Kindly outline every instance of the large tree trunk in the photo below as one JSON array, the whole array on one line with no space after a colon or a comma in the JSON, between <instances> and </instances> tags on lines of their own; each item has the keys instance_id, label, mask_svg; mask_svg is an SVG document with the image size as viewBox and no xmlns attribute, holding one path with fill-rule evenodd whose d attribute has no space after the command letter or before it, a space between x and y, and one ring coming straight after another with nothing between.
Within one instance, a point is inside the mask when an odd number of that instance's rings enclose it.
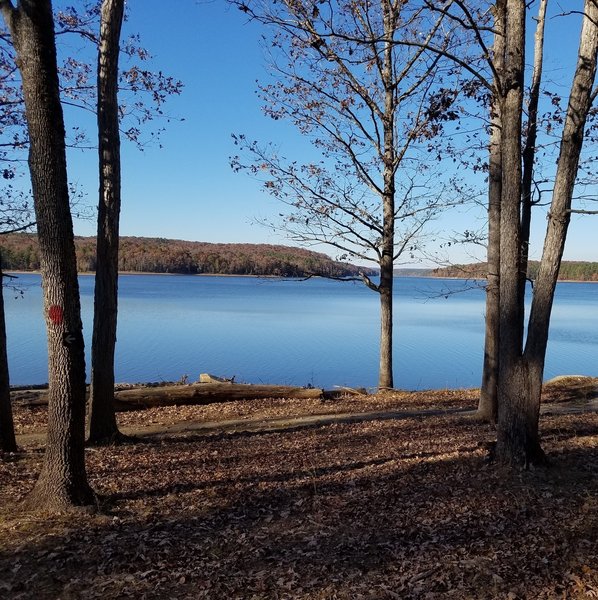
<instances>
[{"instance_id":1,"label":"large tree trunk","mask_svg":"<svg viewBox=\"0 0 598 600\"><path fill-rule=\"evenodd\" d=\"M94 503L94 495L86 478L84 446L85 388L85 360L73 231L68 192L63 114L60 102L52 9L50 0L21 0L16 8L7 0L0 2L0 8L10 30L21 75L30 143L29 162L40 250L41 270L48 343L49 369L49 400L47 446L41 473L27 501L30 508L55 510Z\"/></svg>"},{"instance_id":2,"label":"large tree trunk","mask_svg":"<svg viewBox=\"0 0 598 600\"><path fill-rule=\"evenodd\" d=\"M496 454L500 462L525 466L544 462L545 458L540 445L538 427L541 386L552 305L570 217L571 204L583 140L586 118L591 106L598 51L598 7L593 0L586 0L585 4L577 68L573 80L563 132L552 201L542 257L534 291L525 352L521 353L521 345L514 338L503 336L503 321L501 321L501 364L499 382L499 422ZM501 244L501 303L505 308L505 319L511 318L514 324L523 309L521 293L518 307L510 312L512 297L507 304L503 302L502 274L507 271L511 277L512 273L507 264L502 264L505 245ZM504 120L503 136L514 134L511 121ZM504 164L503 189L511 168ZM504 195L503 200L503 215L506 202L512 203L513 199ZM513 295L513 283L510 276L507 291ZM508 228L511 222L503 220L500 224ZM514 253L512 238L508 249ZM509 153L506 148L503 154L503 161ZM514 335L515 330L508 330L509 336ZM512 55L516 54L516 47L512 46ZM522 35L518 46L523 47ZM513 0L513 4L519 4L521 0Z\"/></svg>"},{"instance_id":3,"label":"large tree trunk","mask_svg":"<svg viewBox=\"0 0 598 600\"><path fill-rule=\"evenodd\" d=\"M15 436L11 402L7 350L3 287L3 275L0 255L0 450L6 452L15 452L17 448Z\"/></svg>"},{"instance_id":4,"label":"large tree trunk","mask_svg":"<svg viewBox=\"0 0 598 600\"><path fill-rule=\"evenodd\" d=\"M535 412L530 405L527 370L522 357L524 308L519 291L519 278L521 259L520 226L520 210L522 174L521 155L521 135L525 38L525 0L507 0L505 47L504 92L501 108L502 130L502 184L500 258L500 357L498 387L498 413L497 458L500 462L516 464L527 464L529 460L535 460L540 451L539 447Z\"/></svg>"},{"instance_id":5,"label":"large tree trunk","mask_svg":"<svg viewBox=\"0 0 598 600\"><path fill-rule=\"evenodd\" d=\"M88 439L90 443L99 444L112 443L120 438L115 415L114 402L114 361L117 321L119 219L121 200L120 144L117 94L118 90L118 70L119 42L124 10L124 0L103 0L102 9L98 58L98 114L100 193L98 212L97 259L95 283L93 337L92 344L91 389L88 410Z\"/></svg>"},{"instance_id":6,"label":"large tree trunk","mask_svg":"<svg viewBox=\"0 0 598 600\"><path fill-rule=\"evenodd\" d=\"M502 179L500 89L501 82L495 78L491 117L491 125L489 149L488 229L487 272L485 323L485 339L482 381L478 409L478 416L488 422L495 423L497 418L500 323L500 227ZM506 0L502 0L496 3L494 23L495 35L493 59L496 72L501 73L504 67L504 41Z\"/></svg>"}]
</instances>

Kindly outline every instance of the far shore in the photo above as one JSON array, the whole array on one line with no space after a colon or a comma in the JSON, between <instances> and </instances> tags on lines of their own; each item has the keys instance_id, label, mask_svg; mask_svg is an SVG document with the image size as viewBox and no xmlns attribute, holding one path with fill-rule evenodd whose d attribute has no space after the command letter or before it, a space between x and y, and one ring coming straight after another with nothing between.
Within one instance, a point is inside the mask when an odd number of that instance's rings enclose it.
<instances>
[{"instance_id":1,"label":"far shore","mask_svg":"<svg viewBox=\"0 0 598 600\"><path fill-rule=\"evenodd\" d=\"M149 276L153 275L166 276L187 276L210 277L238 277L251 278L274 279L303 279L308 276L257 275L251 274L232 274L210 273L177 273L155 272L131 271L119 271L119 275L138 275ZM398 278L411 279L427 279L457 281L484 281L486 278L474 277L442 277L431 275L418 275L410 276L394 275ZM32 274L41 275L41 271L37 270L26 271L24 270L8 270L3 273L9 275ZM596 284L598 281L586 280L559 279L557 283L587 283ZM77 273L80 276L94 276L95 272L86 271ZM328 279L324 276L318 275L313 275L309 278L317 278Z\"/></svg>"},{"instance_id":2,"label":"far shore","mask_svg":"<svg viewBox=\"0 0 598 600\"><path fill-rule=\"evenodd\" d=\"M276 275L265 275L243 274L230 274L208 273L178 273L156 272L128 271L119 271L118 275L140 275L149 276L153 275L166 276L188 276L211 277L235 277L258 278L267 278L280 279L293 278L300 279L307 276L295 277ZM11 270L3 272L6 275L32 274L41 275L41 271L37 270L26 271L20 270ZM86 271L77 273L80 276L95 276L95 272ZM315 275L311 278L321 277Z\"/></svg>"}]
</instances>

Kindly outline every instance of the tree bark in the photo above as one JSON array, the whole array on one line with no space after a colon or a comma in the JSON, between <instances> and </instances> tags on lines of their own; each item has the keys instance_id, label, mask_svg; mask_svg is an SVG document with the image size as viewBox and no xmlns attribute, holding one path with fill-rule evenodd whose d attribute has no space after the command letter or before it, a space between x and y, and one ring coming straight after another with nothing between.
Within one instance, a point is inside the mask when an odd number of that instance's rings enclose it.
<instances>
[{"instance_id":1,"label":"tree bark","mask_svg":"<svg viewBox=\"0 0 598 600\"><path fill-rule=\"evenodd\" d=\"M528 334L524 352L515 338L516 328L508 330L509 337L503 335L503 321L501 321L501 363L499 381L499 422L496 455L500 462L523 466L545 462L545 457L540 445L538 426L541 388L552 304L569 223L572 198L583 141L586 118L591 107L598 51L598 7L595 0L586 0L585 4L577 66L572 85L562 138L544 248L535 287L528 327ZM503 303L502 271L510 274L508 292L514 294L511 269L505 264L501 264L501 302L506 308L506 318L511 317L513 324L523 311L523 301L519 293L519 307L511 310L512 296L508 297L510 303ZM505 164L506 173L503 177L503 189L510 167ZM512 254L515 249L512 239L509 249ZM501 221L501 225L511 226L511 222ZM501 243L501 263L503 259L503 247ZM520 37L520 48L525 43ZM502 205L508 200L504 195ZM505 122L504 136L508 129ZM509 197L509 205L514 199Z\"/></svg>"},{"instance_id":2,"label":"tree bark","mask_svg":"<svg viewBox=\"0 0 598 600\"><path fill-rule=\"evenodd\" d=\"M519 278L521 259L520 226L520 208L522 185L521 138L525 37L525 0L507 0L506 10L505 61L504 95L501 108L502 130L502 190L500 246L500 340L499 344L500 356L498 387L498 421L496 454L498 462L527 465L530 461L536 462L540 453L537 423L528 393L528 371L522 357L524 309L519 292Z\"/></svg>"},{"instance_id":3,"label":"tree bark","mask_svg":"<svg viewBox=\"0 0 598 600\"><path fill-rule=\"evenodd\" d=\"M392 9L387 3L382 3L384 14L384 29L387 40L385 41L382 74L385 91L383 119L384 152L383 159L383 177L384 187L382 200L383 230L380 260L380 282L379 287L381 315L379 389L392 389L394 385L393 378L393 307L395 212L395 199L396 189L395 185L396 167L395 125L396 111L395 93L392 85L393 79L393 62L392 39L395 27Z\"/></svg>"},{"instance_id":4,"label":"tree bark","mask_svg":"<svg viewBox=\"0 0 598 600\"><path fill-rule=\"evenodd\" d=\"M527 277L531 223L533 176L535 160L537 132L537 117L543 66L544 29L546 16L547 0L541 0L538 10L534 49L534 64L528 104L528 124L522 156L523 160L521 215L521 245L520 290L521 302L524 304L527 281Z\"/></svg>"},{"instance_id":5,"label":"tree bark","mask_svg":"<svg viewBox=\"0 0 598 600\"><path fill-rule=\"evenodd\" d=\"M104 0L102 6L98 60L98 112L100 190L99 194L96 273L95 278L94 315L92 346L91 388L88 410L88 442L95 444L112 443L120 438L114 407L114 362L117 322L119 226L121 199L121 177L118 99L118 72L119 42L124 10L124 0Z\"/></svg>"},{"instance_id":6,"label":"tree bark","mask_svg":"<svg viewBox=\"0 0 598 600\"><path fill-rule=\"evenodd\" d=\"M554 187L542 257L535 285L528 327L528 334L524 357L529 365L530 403L535 412L537 422L539 412L541 387L553 300L570 219L573 194L584 137L584 131L587 117L592 105L592 92L596 76L598 49L598 6L594 0L586 0L584 10L577 66L573 80L563 132Z\"/></svg>"},{"instance_id":7,"label":"tree bark","mask_svg":"<svg viewBox=\"0 0 598 600\"><path fill-rule=\"evenodd\" d=\"M482 381L477 414L481 419L493 423L497 421L498 401L498 382L500 326L500 226L502 185L501 126L501 82L495 76L493 98L491 110L491 124L489 150L488 230L487 274L485 321L485 339ZM504 44L506 0L502 0L496 3L494 23L495 34L493 60L496 73L502 73L504 68Z\"/></svg>"},{"instance_id":8,"label":"tree bark","mask_svg":"<svg viewBox=\"0 0 598 600\"><path fill-rule=\"evenodd\" d=\"M392 304L393 294L392 290L393 288L392 261L389 267L387 266L381 270L381 280L379 288L381 325L380 334L380 357L379 380L379 389L393 389L393 370L392 366L393 354L393 308Z\"/></svg>"},{"instance_id":9,"label":"tree bark","mask_svg":"<svg viewBox=\"0 0 598 600\"><path fill-rule=\"evenodd\" d=\"M0 256L0 450L6 452L15 452L17 448L10 395L10 388L7 349L3 288L3 275Z\"/></svg>"},{"instance_id":10,"label":"tree bark","mask_svg":"<svg viewBox=\"0 0 598 600\"><path fill-rule=\"evenodd\" d=\"M61 510L75 506L93 504L94 496L86 478L84 447L85 390L85 359L72 222L69 204L63 115L60 100L52 8L50 0L21 0L16 9L9 0L2 0L0 7L11 34L21 75L30 144L29 162L40 249L42 282L48 343L49 371L49 397L47 445L41 473L26 502L30 508L46 510Z\"/></svg>"},{"instance_id":11,"label":"tree bark","mask_svg":"<svg viewBox=\"0 0 598 600\"><path fill-rule=\"evenodd\" d=\"M302 388L287 386L240 384L227 383L202 383L182 386L169 386L150 388L141 388L118 391L115 396L116 400L116 405L121 411L158 406L189 405L214 403L265 398L276 398L315 399L324 397L324 390L317 388Z\"/></svg>"},{"instance_id":12,"label":"tree bark","mask_svg":"<svg viewBox=\"0 0 598 600\"><path fill-rule=\"evenodd\" d=\"M125 411L138 410L150 407L220 403L241 400L249 400L266 398L319 399L334 399L342 395L366 393L365 390L355 390L343 388L334 390L323 390L319 388L304 388L288 386L224 383L198 383L200 384L159 386L154 387L144 386L116 391L114 395L116 411ZM25 405L30 407L48 405L46 390L30 391L30 397Z\"/></svg>"}]
</instances>

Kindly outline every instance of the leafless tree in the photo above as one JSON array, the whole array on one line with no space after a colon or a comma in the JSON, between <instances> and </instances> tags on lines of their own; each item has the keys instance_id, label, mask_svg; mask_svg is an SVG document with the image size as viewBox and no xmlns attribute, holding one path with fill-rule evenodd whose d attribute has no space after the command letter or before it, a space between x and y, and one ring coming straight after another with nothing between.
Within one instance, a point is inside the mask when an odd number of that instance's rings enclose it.
<instances>
[{"instance_id":1,"label":"leafless tree","mask_svg":"<svg viewBox=\"0 0 598 600\"><path fill-rule=\"evenodd\" d=\"M303 245L327 243L344 258L374 263L380 272L379 283L364 275L366 285L379 294L381 315L379 388L393 388L393 269L401 257L413 258L423 241L427 225L445 207L462 201L466 192L454 178L441 177L428 153L446 124L460 117L456 103L461 88L458 82L445 86L443 59L424 50L432 40L447 48L452 40L443 27L444 14L430 19L423 7L389 0L317 1L311 0L272 2L232 0L247 15L266 26L271 47L274 83L261 87L266 113L275 119L289 119L321 152L321 160L306 164L288 160L271 148L235 135L235 141L250 157L249 161L238 156L232 158L233 167L264 176L264 187L287 207L279 222L270 223ZM421 41L423 47L398 47L394 41L405 36Z\"/></svg>"},{"instance_id":2,"label":"leafless tree","mask_svg":"<svg viewBox=\"0 0 598 600\"><path fill-rule=\"evenodd\" d=\"M88 409L88 440L95 444L115 442L120 436L114 411L114 359L116 339L118 274L119 220L121 200L121 179L118 86L118 67L120 36L124 13L124 0L104 0L102 4L100 35L98 50L98 92L97 97L99 166L100 182L94 302L94 318L92 346L91 388Z\"/></svg>"},{"instance_id":3,"label":"leafless tree","mask_svg":"<svg viewBox=\"0 0 598 600\"><path fill-rule=\"evenodd\" d=\"M538 167L537 118L538 97L540 93L546 2L540 2L535 47L534 68L528 106L527 131L524 130L524 88L527 4L524 0L502 0L494 4L494 27L481 27L472 6L478 8L480 3L452 0L441 6L426 0L429 9L463 25L463 29L470 33L487 58L487 72L465 67L493 94L492 125L500 130L500 140L495 132L491 137L490 167L500 167L500 182L492 175L490 179L490 202L494 203L500 185L500 229L491 245L492 251L499 254L498 328L490 327L490 335L498 336L498 376L497 380L498 432L496 455L501 462L522 465L544 462L545 458L540 443L538 429L540 396L552 303L572 209L572 202L587 121L595 95L593 91L598 47L598 7L595 0L585 0L577 63L562 127L542 258L535 283L526 338L524 334L524 297L531 213L531 185L534 169ZM463 65L463 58L445 49L427 44L426 49ZM485 40L489 33L495 38L495 55L488 51ZM494 258L490 268L497 267Z\"/></svg>"}]
</instances>

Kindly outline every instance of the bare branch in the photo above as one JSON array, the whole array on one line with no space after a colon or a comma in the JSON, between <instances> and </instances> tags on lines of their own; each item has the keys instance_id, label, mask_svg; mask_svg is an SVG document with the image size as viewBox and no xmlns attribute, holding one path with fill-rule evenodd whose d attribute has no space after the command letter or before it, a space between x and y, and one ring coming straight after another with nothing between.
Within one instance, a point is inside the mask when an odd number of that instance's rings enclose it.
<instances>
[{"instance_id":1,"label":"bare branch","mask_svg":"<svg viewBox=\"0 0 598 600\"><path fill-rule=\"evenodd\" d=\"M32 221L30 222L25 224L21 226L14 227L9 229L0 231L0 235L4 235L9 234L20 232L27 230L36 225L36 221Z\"/></svg>"}]
</instances>

